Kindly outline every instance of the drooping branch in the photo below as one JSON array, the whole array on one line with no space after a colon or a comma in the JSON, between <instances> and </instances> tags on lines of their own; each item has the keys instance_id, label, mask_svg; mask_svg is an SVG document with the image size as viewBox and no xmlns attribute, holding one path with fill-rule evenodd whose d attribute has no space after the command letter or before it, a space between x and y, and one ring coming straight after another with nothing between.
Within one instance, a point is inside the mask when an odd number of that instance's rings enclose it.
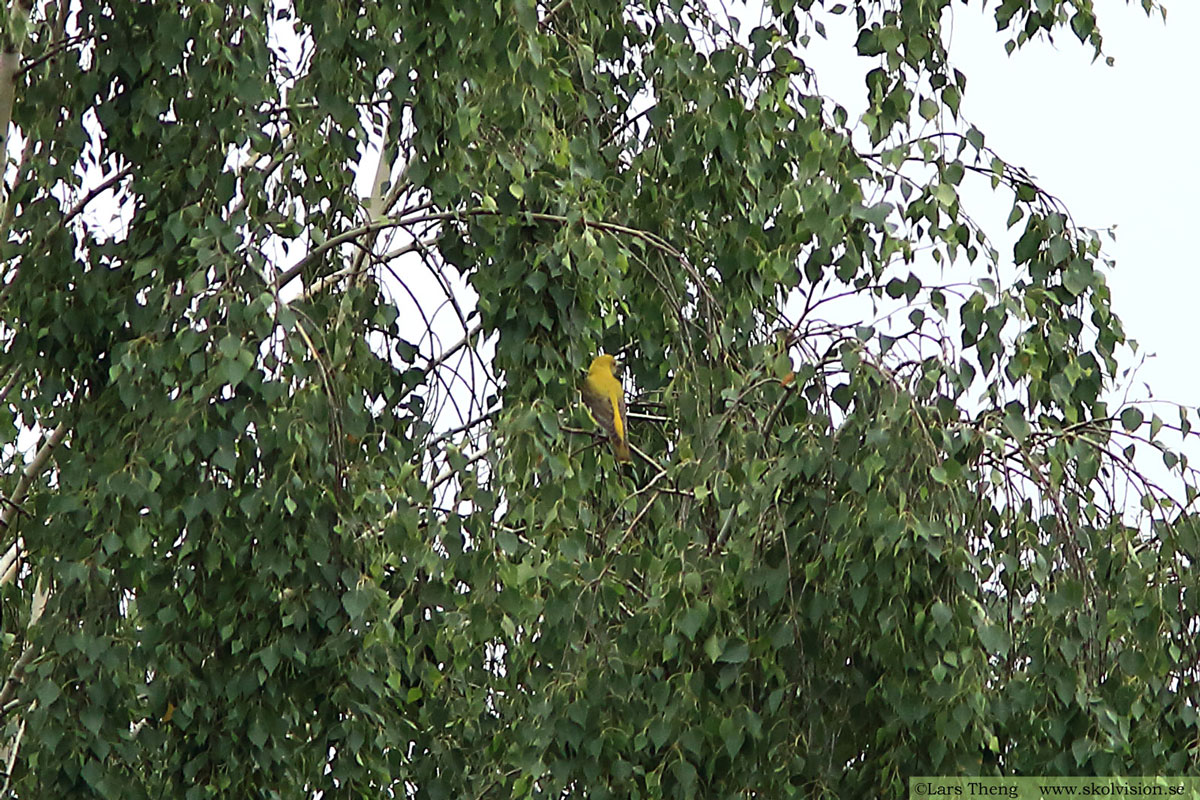
<instances>
[{"instance_id":1,"label":"drooping branch","mask_svg":"<svg viewBox=\"0 0 1200 800\"><path fill-rule=\"evenodd\" d=\"M430 222L461 221L471 217L502 216L501 212L483 207L475 207L470 209L422 214L416 216L404 215L373 220L335 236L315 248L293 266L277 275L271 283L274 289L282 289L326 253L340 246L354 241L362 237L389 229L410 227ZM699 274L681 251L655 233L613 222L582 219L575 220L562 215L534 212L527 212L516 215L531 221L552 223L562 225L579 224L586 228L641 241L682 264L704 293L708 295ZM387 255L392 257L428 246L428 242L414 243Z\"/></svg>"}]
</instances>

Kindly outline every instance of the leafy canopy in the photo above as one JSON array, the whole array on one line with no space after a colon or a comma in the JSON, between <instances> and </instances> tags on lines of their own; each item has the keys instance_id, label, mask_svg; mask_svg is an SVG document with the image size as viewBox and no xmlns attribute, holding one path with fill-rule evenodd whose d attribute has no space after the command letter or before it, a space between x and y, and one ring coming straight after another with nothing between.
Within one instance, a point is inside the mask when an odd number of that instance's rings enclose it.
<instances>
[{"instance_id":1,"label":"leafy canopy","mask_svg":"<svg viewBox=\"0 0 1200 800\"><path fill-rule=\"evenodd\" d=\"M17 796L316 796L525 797L851 796L902 790L909 774L1168 774L1189 771L1196 755L1192 471L1170 438L1192 434L1187 412L1110 402L1128 342L1110 304L1100 240L961 115L967 80L947 54L951 17L981 10L946 0L773 1L759 10L697 2L240 3L50 0L4 4L0 123L10 119L0 236L6 485L0 587L4 642L0 732L6 786ZM637 464L621 469L592 436L576 399L581 370L598 351L623 354ZM986 5L1005 49L1064 34L1104 53L1091 0L1003 0ZM808 46L837 18L855 26L854 54L868 60L861 118L821 91ZM1014 245L968 208L989 191L1011 198ZM1135 465L1138 449L1157 448L1185 494L1175 498Z\"/></svg>"}]
</instances>

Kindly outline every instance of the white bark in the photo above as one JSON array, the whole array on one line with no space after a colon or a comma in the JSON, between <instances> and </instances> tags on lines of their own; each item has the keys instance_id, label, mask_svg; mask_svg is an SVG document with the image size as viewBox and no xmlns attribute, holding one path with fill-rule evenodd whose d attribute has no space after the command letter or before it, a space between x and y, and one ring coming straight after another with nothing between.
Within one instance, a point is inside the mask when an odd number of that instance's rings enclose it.
<instances>
[{"instance_id":1,"label":"white bark","mask_svg":"<svg viewBox=\"0 0 1200 800\"><path fill-rule=\"evenodd\" d=\"M0 509L0 532L7 532L12 528L21 504L25 499L33 482L44 470L53 451L66 435L67 428L65 423L60 423L47 438L35 456L25 467L14 491ZM11 581L16 574L16 565L21 549L21 542L18 537L10 545L0 560L0 587Z\"/></svg>"},{"instance_id":2,"label":"white bark","mask_svg":"<svg viewBox=\"0 0 1200 800\"><path fill-rule=\"evenodd\" d=\"M7 10L8 26L8 35L12 37L12 41L6 42L0 55L0 175L3 171L2 167L7 164L13 105L15 100L16 78L20 68L22 51L27 35L27 26L29 14L29 3L25 0L12 0ZM0 199L0 219L5 218L4 210L9 199L5 196Z\"/></svg>"}]
</instances>

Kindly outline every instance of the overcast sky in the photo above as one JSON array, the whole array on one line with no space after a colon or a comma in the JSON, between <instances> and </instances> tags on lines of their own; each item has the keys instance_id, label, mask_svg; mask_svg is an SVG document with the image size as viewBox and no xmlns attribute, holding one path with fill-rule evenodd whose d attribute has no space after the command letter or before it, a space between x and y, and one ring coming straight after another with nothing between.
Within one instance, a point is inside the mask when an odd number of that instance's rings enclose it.
<instances>
[{"instance_id":1,"label":"overcast sky","mask_svg":"<svg viewBox=\"0 0 1200 800\"><path fill-rule=\"evenodd\" d=\"M1090 62L1090 53L1070 35L1059 37L1054 46L1040 42L1007 58L1001 46L980 46L995 26L974 8L956 10L953 52L970 79L963 110L1005 158L1032 170L1043 186L1064 201L1078 223L1091 227L1117 226L1117 240L1105 247L1118 261L1109 279L1115 306L1130 336L1138 340L1144 353L1153 353L1139 373L1159 398L1200 405L1200 372L1197 368L1196 343L1200 336L1200 316L1194 303L1200 295L1200 261L1196 246L1200 153L1193 141L1200 117L1195 99L1194 35L1200 28L1200 8L1190 0L1170 3L1165 26L1158 14L1148 20L1139 5L1097 4L1106 51L1117 60L1113 67Z\"/></svg>"},{"instance_id":2,"label":"overcast sky","mask_svg":"<svg viewBox=\"0 0 1200 800\"><path fill-rule=\"evenodd\" d=\"M1009 56L1003 51L1007 35L997 33L992 10L984 11L979 2L955 3L949 16L952 62L969 77L961 112L986 135L986 143L1010 163L1031 171L1040 187L1061 199L1079 225L1099 229L1115 227L1116 241L1105 239L1105 253L1117 260L1116 270L1107 274L1115 308L1144 358L1135 385L1148 384L1156 399L1200 406L1200 377L1194 343L1200 338L1200 314L1193 304L1200 295L1200 257L1191 236L1200 230L1200 150L1190 141L1200 122L1194 86L1197 73L1193 37L1200 28L1200 9L1194 0L1171 0L1165 25L1157 12L1148 19L1139 1L1097 4L1105 51L1116 60L1110 68L1067 30L1056 36L1054 42L1034 41ZM848 14L828 24L829 42L815 38L804 55L817 72L822 93L845 105L855 119L864 109L863 75L879 61L851 56L856 31ZM963 185L965 208L982 224L1004 256L1012 254L1004 226L1012 198L999 191L994 202L984 184L975 188ZM1135 360L1126 353L1123 366L1134 366ZM1130 397L1146 397L1144 387Z\"/></svg>"},{"instance_id":3,"label":"overcast sky","mask_svg":"<svg viewBox=\"0 0 1200 800\"><path fill-rule=\"evenodd\" d=\"M1130 5L1115 3L1097 4L1106 53L1115 58L1115 66L1091 60L1092 52L1067 31L1055 37L1055 42L1035 41L1008 57L1004 51L1005 35L996 33L992 11L983 12L979 3L953 4L951 59L969 78L962 109L965 118L986 134L986 143L1010 163L1030 170L1041 187L1063 201L1078 224L1092 228L1116 228L1116 242L1106 241L1105 251L1117 260L1117 269L1108 275L1117 312L1147 358L1137 376L1160 398L1200 406L1200 377L1194 343L1200 338L1200 313L1193 304L1200 295L1200 259L1192 235L1200 232L1200 151L1191 141L1200 125L1195 88L1194 34L1200 29L1200 10L1194 0L1170 3L1165 26L1158 13L1148 19L1137 0ZM847 106L853 117L863 111L863 75L879 59L846 60L856 35L847 14L843 24L829 25L830 42L815 40L806 55L817 70L821 91ZM1000 220L979 220L1000 245L1011 198L1004 197ZM986 193L963 194L976 213Z\"/></svg>"},{"instance_id":4,"label":"overcast sky","mask_svg":"<svg viewBox=\"0 0 1200 800\"><path fill-rule=\"evenodd\" d=\"M1104 252L1118 263L1106 276L1127 335L1140 343L1139 356L1121 353L1123 368L1140 365L1127 397L1140 401L1148 396L1193 407L1200 405L1200 361L1195 352L1200 335L1200 313L1194 302L1200 295L1200 258L1192 233L1200 233L1200 152L1191 140L1200 126L1195 87L1194 35L1200 28L1200 9L1195 0L1169 0L1166 24L1157 12L1148 19L1139 1L1096 4L1106 54L1116 59L1113 67L1092 59L1092 50L1066 30L1052 42L1035 41L1007 56L1003 48L1008 35L996 33L993 12L973 0L967 5L955 2L944 21L951 26L951 59L969 78L962 107L963 117L986 134L986 144L1011 164L1027 169L1041 188L1061 199L1078 225L1096 229L1115 228L1116 240L1104 239ZM879 61L851 56L857 32L849 14L827 21L829 42L815 37L803 56L818 74L821 92L846 106L853 120L865 109L863 75ZM1012 196L965 182L961 190L966 210L982 225L1004 257L1011 259L1011 236L1004 230ZM1157 455L1137 460L1160 480L1167 478ZM1173 410L1157 410L1171 424L1179 419ZM1200 447L1187 447L1195 461Z\"/></svg>"}]
</instances>

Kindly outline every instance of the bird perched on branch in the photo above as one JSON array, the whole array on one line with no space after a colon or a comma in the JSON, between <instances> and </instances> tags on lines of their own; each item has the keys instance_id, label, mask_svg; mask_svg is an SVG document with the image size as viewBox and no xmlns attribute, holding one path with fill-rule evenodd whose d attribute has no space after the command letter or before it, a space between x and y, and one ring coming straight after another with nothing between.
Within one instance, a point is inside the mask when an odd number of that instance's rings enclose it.
<instances>
[{"instance_id":1,"label":"bird perched on branch","mask_svg":"<svg viewBox=\"0 0 1200 800\"><path fill-rule=\"evenodd\" d=\"M592 361L581 389L582 399L592 416L608 436L617 462L630 462L631 458L627 438L627 415L623 388L619 377L620 367L612 355L601 354Z\"/></svg>"}]
</instances>

